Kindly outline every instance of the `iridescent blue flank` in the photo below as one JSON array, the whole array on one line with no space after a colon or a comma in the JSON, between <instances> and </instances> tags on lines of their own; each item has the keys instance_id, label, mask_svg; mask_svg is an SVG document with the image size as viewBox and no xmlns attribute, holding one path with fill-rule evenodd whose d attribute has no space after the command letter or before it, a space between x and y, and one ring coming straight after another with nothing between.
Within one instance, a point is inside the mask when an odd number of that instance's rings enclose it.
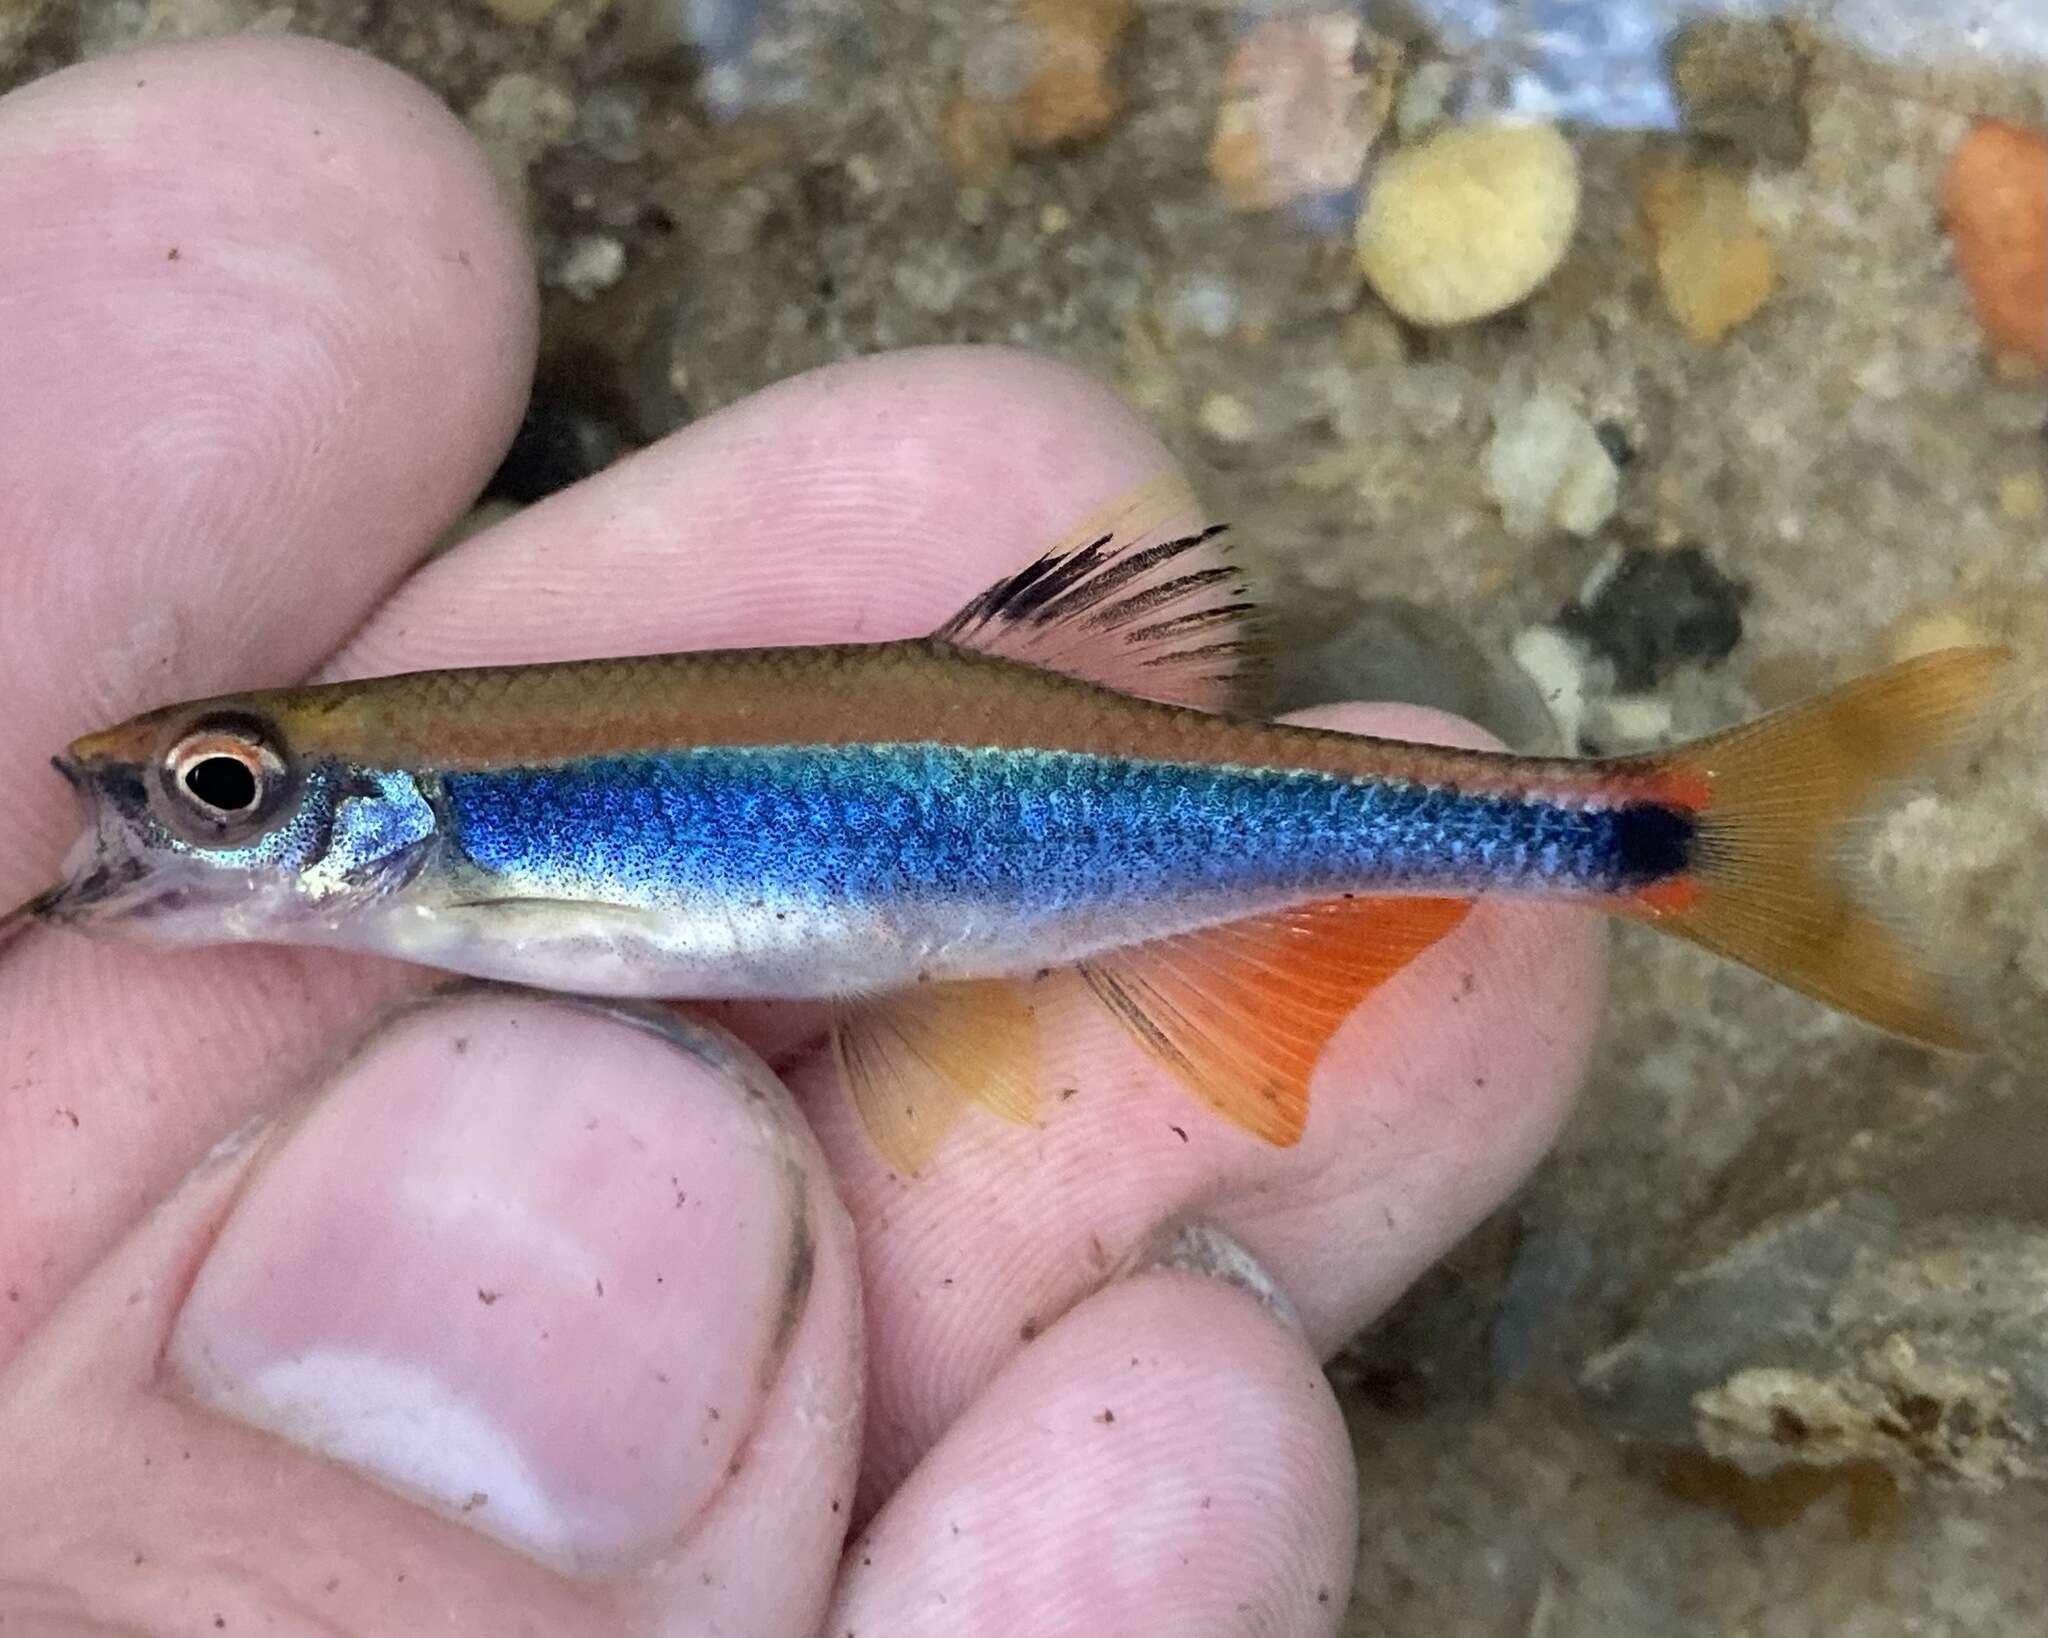
<instances>
[{"instance_id":1,"label":"iridescent blue flank","mask_svg":"<svg viewBox=\"0 0 2048 1638\"><path fill-rule=\"evenodd\" d=\"M726 902L887 907L891 902L974 901L1038 918L1160 895L1538 886L1599 892L1623 891L1684 866L1691 821L1649 803L1600 808L1309 773L1124 761L1071 753L890 746L712 749L443 776L453 841L480 871L554 897L657 907Z\"/></svg>"}]
</instances>

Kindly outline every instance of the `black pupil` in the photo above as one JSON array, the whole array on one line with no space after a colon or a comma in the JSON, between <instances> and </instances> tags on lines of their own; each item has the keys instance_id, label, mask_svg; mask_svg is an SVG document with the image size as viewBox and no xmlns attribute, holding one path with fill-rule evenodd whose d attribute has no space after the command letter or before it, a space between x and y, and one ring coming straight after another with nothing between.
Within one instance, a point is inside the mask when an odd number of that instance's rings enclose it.
<instances>
[{"instance_id":1,"label":"black pupil","mask_svg":"<svg viewBox=\"0 0 2048 1638\"><path fill-rule=\"evenodd\" d=\"M184 784L192 796L207 807L224 812L240 812L252 806L256 800L258 788L255 772L240 759L226 755L204 757L187 769L184 775Z\"/></svg>"}]
</instances>

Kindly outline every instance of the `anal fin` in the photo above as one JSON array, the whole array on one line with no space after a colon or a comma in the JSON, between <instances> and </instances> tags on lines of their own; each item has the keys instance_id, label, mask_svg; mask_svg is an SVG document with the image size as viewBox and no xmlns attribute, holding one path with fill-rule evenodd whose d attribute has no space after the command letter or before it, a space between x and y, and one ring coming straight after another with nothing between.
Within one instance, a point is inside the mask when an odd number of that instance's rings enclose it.
<instances>
[{"instance_id":1,"label":"anal fin","mask_svg":"<svg viewBox=\"0 0 2048 1638\"><path fill-rule=\"evenodd\" d=\"M1452 930L1470 909L1470 900L1434 897L1361 897L1319 902L1260 918L1230 923L1113 952L1082 965L1083 978L1141 1044L1211 1109L1255 1135L1282 1147L1296 1143L1306 1125L1309 1080L1330 1037L1367 995Z\"/></svg>"},{"instance_id":2,"label":"anal fin","mask_svg":"<svg viewBox=\"0 0 2048 1638\"><path fill-rule=\"evenodd\" d=\"M964 1107L975 1103L1012 1122L1030 1122L1035 1111L1035 1019L1021 983L1005 979L926 983L897 995L843 1004L836 1010L832 1034L835 1057L864 1126L888 1165L906 1176L922 1168Z\"/></svg>"}]
</instances>

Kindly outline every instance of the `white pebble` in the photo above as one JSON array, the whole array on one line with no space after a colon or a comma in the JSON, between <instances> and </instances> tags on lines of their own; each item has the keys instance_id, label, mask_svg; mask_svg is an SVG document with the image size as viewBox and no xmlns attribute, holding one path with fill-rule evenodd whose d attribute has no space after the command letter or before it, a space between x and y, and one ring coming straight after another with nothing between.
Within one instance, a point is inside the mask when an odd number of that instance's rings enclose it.
<instances>
[{"instance_id":1,"label":"white pebble","mask_svg":"<svg viewBox=\"0 0 2048 1638\"><path fill-rule=\"evenodd\" d=\"M1586 667L1578 648L1567 635L1550 626L1534 626L1518 634L1511 647L1511 656L1519 668L1531 679L1555 719L1566 751L1577 751L1586 711Z\"/></svg>"},{"instance_id":2,"label":"white pebble","mask_svg":"<svg viewBox=\"0 0 2048 1638\"><path fill-rule=\"evenodd\" d=\"M1552 393L1540 392L1497 418L1496 433L1485 454L1483 480L1486 491L1500 506L1507 529L1519 539L1536 539L1555 526L1584 537L1597 531L1613 516L1618 496L1619 473L1591 425L1570 404Z\"/></svg>"},{"instance_id":3,"label":"white pebble","mask_svg":"<svg viewBox=\"0 0 2048 1638\"><path fill-rule=\"evenodd\" d=\"M625 270L627 250L618 239L607 235L585 235L570 245L557 270L556 282L578 300L587 301L618 283Z\"/></svg>"}]
</instances>

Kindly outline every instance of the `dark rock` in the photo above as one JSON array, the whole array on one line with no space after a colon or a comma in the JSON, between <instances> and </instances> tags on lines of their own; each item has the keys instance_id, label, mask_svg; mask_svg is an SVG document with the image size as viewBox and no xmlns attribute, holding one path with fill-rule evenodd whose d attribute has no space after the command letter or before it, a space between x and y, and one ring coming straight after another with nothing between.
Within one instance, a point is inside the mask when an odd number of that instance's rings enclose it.
<instances>
[{"instance_id":1,"label":"dark rock","mask_svg":"<svg viewBox=\"0 0 2048 1638\"><path fill-rule=\"evenodd\" d=\"M1809 132L1801 103L1807 68L1794 33L1782 23L1768 18L1720 16L1701 19L1676 33L1669 51L1672 85L1688 130L1730 150L1744 160L1782 167L1796 166L1805 158Z\"/></svg>"},{"instance_id":2,"label":"dark rock","mask_svg":"<svg viewBox=\"0 0 2048 1638\"><path fill-rule=\"evenodd\" d=\"M509 500L523 505L538 501L604 469L629 448L629 441L614 423L571 400L550 396L538 388L509 450L484 490L485 498Z\"/></svg>"},{"instance_id":3,"label":"dark rock","mask_svg":"<svg viewBox=\"0 0 2048 1638\"><path fill-rule=\"evenodd\" d=\"M2033 1226L1963 1218L1903 1222L1889 1202L1872 1194L1850 1194L1770 1223L1670 1283L1627 1337L1589 1362L1583 1383L1610 1426L1658 1445L1693 1444L1754 1474L1788 1466L1875 1461L1901 1473L1987 1486L2048 1473L2048 1359L2039 1346L2040 1293L2048 1273L2048 1234Z\"/></svg>"},{"instance_id":4,"label":"dark rock","mask_svg":"<svg viewBox=\"0 0 2048 1638\"><path fill-rule=\"evenodd\" d=\"M1556 624L1581 639L1614 665L1618 687L1631 692L1650 688L1679 665L1691 662L1716 662L1728 656L1742 635L1741 609L1748 596L1748 588L1722 574L1698 547L1687 546L1673 551L1630 550L1588 602L1566 607Z\"/></svg>"}]
</instances>

